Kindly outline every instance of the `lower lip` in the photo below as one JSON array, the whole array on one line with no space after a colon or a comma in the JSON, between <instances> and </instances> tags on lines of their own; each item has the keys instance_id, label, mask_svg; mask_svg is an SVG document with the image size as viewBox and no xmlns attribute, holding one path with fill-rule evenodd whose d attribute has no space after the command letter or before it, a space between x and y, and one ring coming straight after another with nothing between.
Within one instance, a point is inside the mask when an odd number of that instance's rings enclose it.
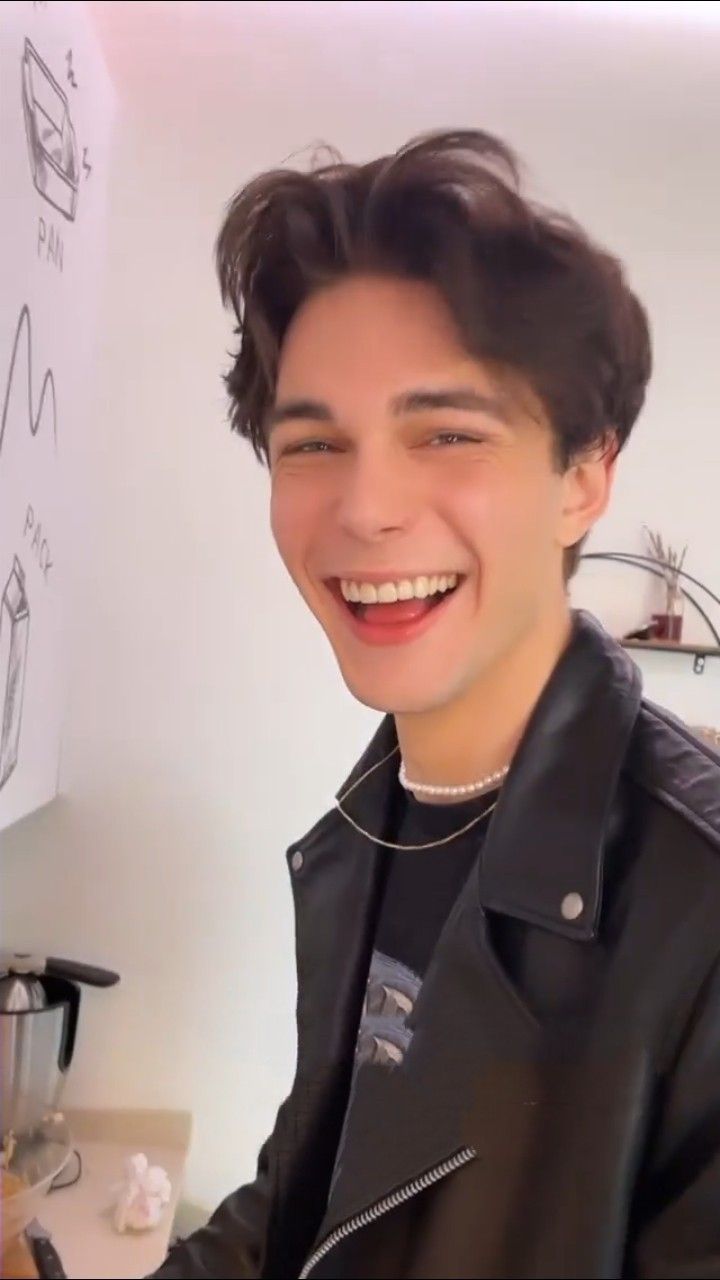
<instances>
[{"instance_id":1,"label":"lower lip","mask_svg":"<svg viewBox=\"0 0 720 1280\"><path fill-rule=\"evenodd\" d=\"M391 623L381 624L368 622L357 616L349 609L342 596L338 582L329 583L329 589L351 630L356 637L365 643L374 646L398 645L407 643L420 637L433 626L436 621L442 617L464 586L464 580L456 589L416 620L399 623Z\"/></svg>"}]
</instances>

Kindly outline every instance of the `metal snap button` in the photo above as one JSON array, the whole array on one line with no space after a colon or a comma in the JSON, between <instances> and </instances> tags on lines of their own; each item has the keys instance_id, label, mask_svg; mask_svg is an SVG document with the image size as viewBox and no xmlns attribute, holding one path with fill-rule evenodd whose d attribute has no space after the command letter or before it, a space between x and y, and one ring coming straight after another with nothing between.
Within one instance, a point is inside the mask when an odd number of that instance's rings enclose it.
<instances>
[{"instance_id":1,"label":"metal snap button","mask_svg":"<svg viewBox=\"0 0 720 1280\"><path fill-rule=\"evenodd\" d=\"M582 913L584 909L584 902L582 896L576 892L569 892L563 899L561 905L561 911L563 918L569 921L576 920Z\"/></svg>"},{"instance_id":2,"label":"metal snap button","mask_svg":"<svg viewBox=\"0 0 720 1280\"><path fill-rule=\"evenodd\" d=\"M304 862L304 857L302 851L296 849L291 856L291 867L294 872L298 872L302 869Z\"/></svg>"}]
</instances>

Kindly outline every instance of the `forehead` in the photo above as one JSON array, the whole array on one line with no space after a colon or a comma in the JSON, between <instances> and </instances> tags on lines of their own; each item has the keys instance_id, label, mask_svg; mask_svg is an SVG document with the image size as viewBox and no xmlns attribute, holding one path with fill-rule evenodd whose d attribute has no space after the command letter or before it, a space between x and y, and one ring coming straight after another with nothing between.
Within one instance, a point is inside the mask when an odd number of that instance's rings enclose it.
<instances>
[{"instance_id":1,"label":"forehead","mask_svg":"<svg viewBox=\"0 0 720 1280\"><path fill-rule=\"evenodd\" d=\"M491 395L499 391L520 417L543 421L542 407L526 381L517 374L473 357L467 350L453 314L438 290L426 282L390 277L351 276L315 292L298 311L289 328L281 349L275 398L277 402L300 396L326 403L336 412L350 417L354 410L383 408L411 387L466 386Z\"/></svg>"},{"instance_id":2,"label":"forehead","mask_svg":"<svg viewBox=\"0 0 720 1280\"><path fill-rule=\"evenodd\" d=\"M438 291L424 282L381 277L365 276L345 279L313 294L294 317L281 350L278 379L278 395L301 389L306 393L331 386L355 386L372 376L373 382L411 381L431 376L436 369L444 375L453 367L460 372L473 366L482 377L482 368L467 352L451 313Z\"/></svg>"}]
</instances>

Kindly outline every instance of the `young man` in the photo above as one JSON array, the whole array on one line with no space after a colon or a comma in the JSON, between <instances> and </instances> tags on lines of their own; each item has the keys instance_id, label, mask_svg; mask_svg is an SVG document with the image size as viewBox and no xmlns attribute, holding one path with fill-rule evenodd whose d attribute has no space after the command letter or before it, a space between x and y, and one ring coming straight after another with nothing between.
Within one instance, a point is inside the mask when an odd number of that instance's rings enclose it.
<instances>
[{"instance_id":1,"label":"young man","mask_svg":"<svg viewBox=\"0 0 720 1280\"><path fill-rule=\"evenodd\" d=\"M329 638L351 694L385 714L371 745L338 793L338 805L287 852L297 914L298 1057L295 1081L259 1158L256 1180L230 1195L204 1229L173 1249L158 1277L707 1277L720 1275L720 760L668 713L644 700L635 664L590 614L569 608L567 589L583 540L608 503L617 459L641 408L651 363L647 320L618 263L571 222L524 199L513 154L492 135L469 131L428 136L377 162L263 174L233 199L217 244L221 291L239 318L240 349L228 379L234 426L270 464L272 531L289 574Z\"/></svg>"}]
</instances>

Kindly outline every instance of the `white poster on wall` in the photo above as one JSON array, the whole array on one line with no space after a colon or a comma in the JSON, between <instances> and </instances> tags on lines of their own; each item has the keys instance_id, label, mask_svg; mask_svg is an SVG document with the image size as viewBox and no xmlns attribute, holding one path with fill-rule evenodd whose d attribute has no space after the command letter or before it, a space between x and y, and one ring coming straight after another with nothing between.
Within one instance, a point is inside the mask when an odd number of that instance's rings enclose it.
<instances>
[{"instance_id":1,"label":"white poster on wall","mask_svg":"<svg viewBox=\"0 0 720 1280\"><path fill-rule=\"evenodd\" d=\"M72 627L67 602L71 478L63 442L87 429L88 397L105 242L106 179L115 99L88 9L84 3L26 2L0 5L0 549L0 830L57 795L62 725L66 702Z\"/></svg>"}]
</instances>

